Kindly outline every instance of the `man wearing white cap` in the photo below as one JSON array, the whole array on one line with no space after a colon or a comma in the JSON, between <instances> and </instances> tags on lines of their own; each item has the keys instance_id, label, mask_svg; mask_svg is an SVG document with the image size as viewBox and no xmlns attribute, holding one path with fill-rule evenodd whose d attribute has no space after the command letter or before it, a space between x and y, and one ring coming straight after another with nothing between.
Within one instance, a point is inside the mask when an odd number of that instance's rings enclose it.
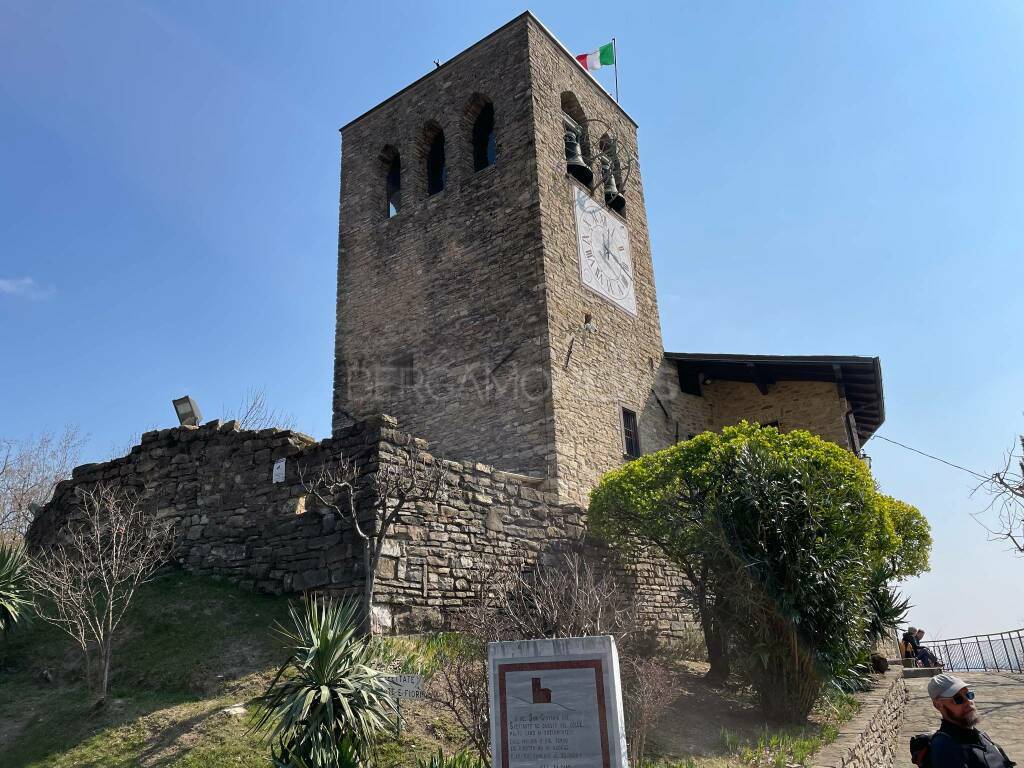
<instances>
[{"instance_id":1,"label":"man wearing white cap","mask_svg":"<svg viewBox=\"0 0 1024 768\"><path fill-rule=\"evenodd\" d=\"M1009 759L1005 752L984 733L975 727L981 718L974 704L975 695L966 682L951 674L944 673L933 676L928 685L928 693L934 706L942 716L941 726L931 739L928 750L932 768L1010 768L1016 764Z\"/></svg>"}]
</instances>

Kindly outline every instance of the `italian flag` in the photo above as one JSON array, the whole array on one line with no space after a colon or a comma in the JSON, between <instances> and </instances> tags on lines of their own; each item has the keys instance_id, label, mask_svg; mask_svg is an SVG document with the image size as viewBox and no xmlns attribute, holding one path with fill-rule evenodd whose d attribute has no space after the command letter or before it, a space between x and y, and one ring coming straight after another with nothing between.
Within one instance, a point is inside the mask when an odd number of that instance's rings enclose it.
<instances>
[{"instance_id":1,"label":"italian flag","mask_svg":"<svg viewBox=\"0 0 1024 768\"><path fill-rule=\"evenodd\" d=\"M576 59L583 68L592 71L597 70L604 66L615 64L614 43L609 43L602 46L596 51L576 56Z\"/></svg>"}]
</instances>

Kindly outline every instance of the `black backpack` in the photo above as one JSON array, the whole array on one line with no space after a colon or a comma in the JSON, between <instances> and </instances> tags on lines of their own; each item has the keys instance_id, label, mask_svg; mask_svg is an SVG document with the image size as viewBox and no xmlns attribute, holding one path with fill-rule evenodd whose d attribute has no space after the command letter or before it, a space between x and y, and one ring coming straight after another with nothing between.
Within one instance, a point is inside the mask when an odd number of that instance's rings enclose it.
<instances>
[{"instance_id":1,"label":"black backpack","mask_svg":"<svg viewBox=\"0 0 1024 768\"><path fill-rule=\"evenodd\" d=\"M927 734L918 734L911 737L910 744L911 761L919 768L931 768L931 761L930 748L932 739L935 734L931 733Z\"/></svg>"}]
</instances>

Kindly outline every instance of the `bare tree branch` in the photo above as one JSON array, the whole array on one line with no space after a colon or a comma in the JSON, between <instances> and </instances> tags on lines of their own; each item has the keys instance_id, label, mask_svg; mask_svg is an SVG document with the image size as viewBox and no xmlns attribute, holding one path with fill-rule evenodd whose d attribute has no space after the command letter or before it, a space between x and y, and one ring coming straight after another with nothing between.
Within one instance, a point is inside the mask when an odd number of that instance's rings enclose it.
<instances>
[{"instance_id":1,"label":"bare tree branch","mask_svg":"<svg viewBox=\"0 0 1024 768\"><path fill-rule=\"evenodd\" d=\"M272 408L267 404L265 389L261 388L250 388L237 409L233 411L225 411L226 420L238 420L240 429L256 431L269 428L295 429L295 420L294 416Z\"/></svg>"},{"instance_id":2,"label":"bare tree branch","mask_svg":"<svg viewBox=\"0 0 1024 768\"><path fill-rule=\"evenodd\" d=\"M992 539L1008 541L1018 553L1024 554L1024 436L1021 436L1015 449L1008 450L1003 469L993 473L991 477L979 486L992 496L991 502L983 512L974 515L975 519L988 531ZM992 523L987 523L982 516L994 513L995 519Z\"/></svg>"},{"instance_id":3,"label":"bare tree branch","mask_svg":"<svg viewBox=\"0 0 1024 768\"><path fill-rule=\"evenodd\" d=\"M98 484L90 489L78 488L79 504L77 511L58 535L55 544L31 557L28 564L29 583L44 599L38 609L40 617L60 628L74 640L85 655L87 678L104 700L108 687L114 636L139 585L149 580L171 553L175 538L172 524L144 512L141 496L134 491L107 484ZM98 674L93 676L92 655L95 651L98 657Z\"/></svg>"},{"instance_id":4,"label":"bare tree branch","mask_svg":"<svg viewBox=\"0 0 1024 768\"><path fill-rule=\"evenodd\" d=\"M69 477L77 462L84 439L76 427L68 426L59 434L45 432L37 437L18 441L0 438L0 538L21 539L34 517L33 506L42 505L49 501L57 483Z\"/></svg>"},{"instance_id":5,"label":"bare tree branch","mask_svg":"<svg viewBox=\"0 0 1024 768\"><path fill-rule=\"evenodd\" d=\"M363 543L364 585L364 631L373 632L373 602L377 568L388 538L394 525L409 508L423 502L436 502L443 496L447 473L442 463L424 454L415 454L403 463L380 462L367 483L361 483L359 470L348 457L340 456L331 463L325 462L314 475L308 477L300 465L299 477L306 491L340 520L346 520ZM360 520L360 495L365 497L364 507L370 509L370 520Z\"/></svg>"}]
</instances>

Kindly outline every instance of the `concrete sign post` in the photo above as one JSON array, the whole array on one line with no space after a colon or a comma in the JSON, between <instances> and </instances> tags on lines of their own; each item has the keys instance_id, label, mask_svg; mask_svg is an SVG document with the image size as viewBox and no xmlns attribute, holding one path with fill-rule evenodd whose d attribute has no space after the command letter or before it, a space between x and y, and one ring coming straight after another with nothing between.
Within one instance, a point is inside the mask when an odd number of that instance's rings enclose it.
<instances>
[{"instance_id":1,"label":"concrete sign post","mask_svg":"<svg viewBox=\"0 0 1024 768\"><path fill-rule=\"evenodd\" d=\"M618 659L614 639L610 636L536 640L495 643L489 644L488 665L493 768L628 768Z\"/></svg>"}]
</instances>

